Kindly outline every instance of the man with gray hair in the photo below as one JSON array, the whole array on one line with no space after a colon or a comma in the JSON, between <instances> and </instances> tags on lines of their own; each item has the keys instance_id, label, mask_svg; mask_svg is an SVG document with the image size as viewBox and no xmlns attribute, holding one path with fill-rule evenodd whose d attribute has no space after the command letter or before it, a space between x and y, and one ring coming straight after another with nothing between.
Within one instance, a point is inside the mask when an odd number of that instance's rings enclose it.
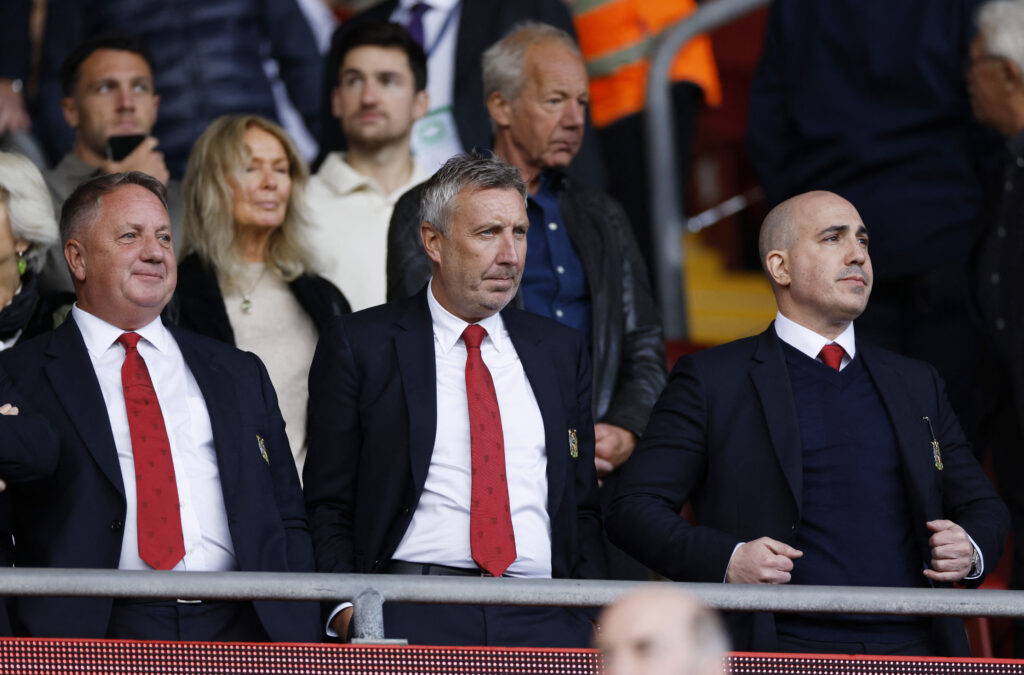
<instances>
[{"instance_id":1,"label":"man with gray hair","mask_svg":"<svg viewBox=\"0 0 1024 675\"><path fill-rule=\"evenodd\" d=\"M973 110L977 119L999 133L1005 140L1000 159L1001 175L991 177L987 205L981 221L983 228L974 260L972 298L983 323L986 349L982 349L981 388L983 441L988 444L1000 493L1010 509L1014 544L1011 589L1024 589L1024 460L1020 450L1024 443L1024 362L1018 346L1024 331L1024 315L1019 308L1024 296L1024 274L1019 263L1024 249L1024 3L1020 0L995 0L982 5L977 15L977 33L970 47L970 60L966 75ZM1015 655L1024 657L1024 621L1014 620Z\"/></svg>"},{"instance_id":2,"label":"man with gray hair","mask_svg":"<svg viewBox=\"0 0 1024 675\"><path fill-rule=\"evenodd\" d=\"M420 236L431 263L430 281L416 295L332 320L321 337L310 373L309 451L303 475L318 571L420 575L597 578L604 574L593 452L594 440L590 403L590 364L580 334L553 321L508 306L519 287L525 260L528 229L524 185L517 170L497 158L475 155L452 157L422 189ZM572 609L453 605L388 604L384 608L385 635L418 644L583 647L590 643L589 616ZM328 607L328 633L346 637L352 609Z\"/></svg>"},{"instance_id":3,"label":"man with gray hair","mask_svg":"<svg viewBox=\"0 0 1024 675\"><path fill-rule=\"evenodd\" d=\"M617 480L617 469L629 458L665 380L665 354L660 317L649 286L647 272L622 205L607 195L580 184L563 172L580 150L589 95L586 71L577 46L569 34L546 24L529 23L521 25L484 52L483 73L486 101L495 132L494 153L518 169L528 188L529 247L521 289L514 301L518 307L547 317L580 331L593 357L593 412L595 420L597 470L605 484L601 495L609 494ZM419 239L419 188L414 188L397 202L390 226L387 267L389 300L419 292L432 270ZM610 573L616 578L647 578L646 570L614 548L609 550Z\"/></svg>"},{"instance_id":4,"label":"man with gray hair","mask_svg":"<svg viewBox=\"0 0 1024 675\"><path fill-rule=\"evenodd\" d=\"M596 634L594 646L602 653L604 675L722 675L723 660L729 648L729 640L719 616L691 595L670 587L651 587L627 593L605 609L599 619L600 631Z\"/></svg>"}]
</instances>

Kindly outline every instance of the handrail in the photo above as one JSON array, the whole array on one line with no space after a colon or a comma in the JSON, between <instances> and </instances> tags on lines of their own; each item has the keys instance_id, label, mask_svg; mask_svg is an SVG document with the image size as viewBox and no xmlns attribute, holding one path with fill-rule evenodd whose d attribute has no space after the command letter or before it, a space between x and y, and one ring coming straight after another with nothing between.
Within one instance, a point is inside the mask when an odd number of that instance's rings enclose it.
<instances>
[{"instance_id":1,"label":"handrail","mask_svg":"<svg viewBox=\"0 0 1024 675\"><path fill-rule=\"evenodd\" d=\"M646 86L646 137L648 170L653 223L654 277L660 301L665 336L669 339L685 339L688 335L683 277L683 252L681 239L685 222L682 197L679 192L679 177L673 116L670 69L675 56L683 45L698 35L714 29L767 3L771 0L715 0L701 4L698 10L685 19L664 30L655 41Z\"/></svg>"},{"instance_id":2,"label":"handrail","mask_svg":"<svg viewBox=\"0 0 1024 675\"><path fill-rule=\"evenodd\" d=\"M503 579L452 577L352 574L241 572L174 572L66 569L0 568L0 596L99 597L163 599L176 598L219 600L274 600L334 602L351 599L355 606L354 635L362 639L383 639L382 602L393 601L420 603L462 603L510 605L593 607L607 604L629 590L649 585L669 583L554 579ZM1024 617L1024 591L779 585L736 585L701 583L674 583L677 587L692 593L719 610L944 616Z\"/></svg>"}]
</instances>

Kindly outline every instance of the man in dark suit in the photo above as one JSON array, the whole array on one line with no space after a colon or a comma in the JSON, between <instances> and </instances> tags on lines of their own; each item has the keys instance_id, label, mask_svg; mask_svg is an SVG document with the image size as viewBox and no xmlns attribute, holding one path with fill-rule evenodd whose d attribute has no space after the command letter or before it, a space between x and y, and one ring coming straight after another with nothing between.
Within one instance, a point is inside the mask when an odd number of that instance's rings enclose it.
<instances>
[{"instance_id":1,"label":"man in dark suit","mask_svg":"<svg viewBox=\"0 0 1024 675\"><path fill-rule=\"evenodd\" d=\"M344 22L334 33L326 63L338 64L338 52L350 32L362 29L370 21L392 21L407 27L422 45L428 57L428 89L431 105L428 115L413 128L413 149L418 161L433 171L441 162L431 162L427 155L438 156L431 150L438 146L438 130L452 131L446 126L450 118L456 136L444 147L467 150L491 148L492 139L491 121L485 106L481 62L484 51L514 27L526 21L541 21L575 35L570 12L561 0L491 0L487 2L462 2L455 0L386 0ZM588 117L586 121L588 130L577 160L567 169L574 178L599 190L605 187L606 177L603 160ZM337 68L326 68L321 107L322 158L327 152L346 148L346 140L332 115L330 94L338 84Z\"/></svg>"},{"instance_id":2,"label":"man in dark suit","mask_svg":"<svg viewBox=\"0 0 1024 675\"><path fill-rule=\"evenodd\" d=\"M60 233L79 299L69 319L57 329L0 354L0 364L22 396L24 409L45 411L61 442L54 474L25 488L9 486L15 544L13 562L16 566L197 571L312 571L312 550L299 485L274 392L264 367L253 355L163 324L159 314L175 291L176 269L164 188L157 180L140 173L103 175L81 184L64 204ZM318 634L316 606L310 603L113 600L109 598L19 598L15 603L16 630L26 635L171 640L315 640Z\"/></svg>"},{"instance_id":3,"label":"man in dark suit","mask_svg":"<svg viewBox=\"0 0 1024 675\"><path fill-rule=\"evenodd\" d=\"M611 539L658 571L675 580L741 583L784 583L881 586L976 585L998 561L1008 524L1007 512L975 460L947 400L942 382L931 366L855 340L852 323L867 304L872 281L867 232L854 206L831 192L812 192L790 199L772 211L761 228L760 251L780 308L775 323L764 333L680 359L657 405L640 446L623 468L619 490L607 514ZM780 615L733 616L734 642L737 649L763 651L965 655L968 646L961 621L947 618ZM691 525L678 514L686 500L692 500L697 525Z\"/></svg>"},{"instance_id":4,"label":"man in dark suit","mask_svg":"<svg viewBox=\"0 0 1024 675\"><path fill-rule=\"evenodd\" d=\"M506 307L520 284L526 249L525 187L516 169L497 159L476 155L451 158L424 187L421 237L432 262L433 278L417 295L334 320L320 339L310 376L309 450L303 477L319 571L429 575L600 578L604 571L594 465L594 437L590 406L590 365L579 333L547 319ZM582 612L557 608L399 605L385 604L385 634L420 644L535 646L587 646L591 624ZM345 636L351 611L343 609L329 616L330 631Z\"/></svg>"}]
</instances>

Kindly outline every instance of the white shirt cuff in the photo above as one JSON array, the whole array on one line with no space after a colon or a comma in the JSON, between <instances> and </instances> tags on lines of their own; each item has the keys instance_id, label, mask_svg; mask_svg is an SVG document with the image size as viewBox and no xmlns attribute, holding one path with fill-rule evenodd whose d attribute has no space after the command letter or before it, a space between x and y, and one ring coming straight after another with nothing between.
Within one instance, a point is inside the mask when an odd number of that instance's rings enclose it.
<instances>
[{"instance_id":1,"label":"white shirt cuff","mask_svg":"<svg viewBox=\"0 0 1024 675\"><path fill-rule=\"evenodd\" d=\"M327 636L336 638L347 639L347 636L340 636L331 626L334 618L342 611L353 606L351 602L343 602L336 606L328 618L325 627L325 632Z\"/></svg>"}]
</instances>

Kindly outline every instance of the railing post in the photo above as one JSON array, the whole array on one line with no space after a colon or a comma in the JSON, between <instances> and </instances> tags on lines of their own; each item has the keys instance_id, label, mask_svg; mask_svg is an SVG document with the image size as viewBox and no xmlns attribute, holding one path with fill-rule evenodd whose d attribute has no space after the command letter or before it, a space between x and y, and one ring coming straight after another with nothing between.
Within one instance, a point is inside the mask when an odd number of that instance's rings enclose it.
<instances>
[{"instance_id":1,"label":"railing post","mask_svg":"<svg viewBox=\"0 0 1024 675\"><path fill-rule=\"evenodd\" d=\"M353 600L353 640L379 642L384 639L383 605L384 599L380 592L373 588L369 588L360 592Z\"/></svg>"},{"instance_id":2,"label":"railing post","mask_svg":"<svg viewBox=\"0 0 1024 675\"><path fill-rule=\"evenodd\" d=\"M689 335L683 285L684 254L682 244L684 220L673 122L674 114L670 95L671 87L670 68L679 49L696 35L709 31L769 2L769 0L716 0L702 4L693 14L663 31L654 43L648 75L645 107L648 174L650 178L650 198L655 247L652 263L660 302L665 336L669 339L686 339Z\"/></svg>"}]
</instances>

